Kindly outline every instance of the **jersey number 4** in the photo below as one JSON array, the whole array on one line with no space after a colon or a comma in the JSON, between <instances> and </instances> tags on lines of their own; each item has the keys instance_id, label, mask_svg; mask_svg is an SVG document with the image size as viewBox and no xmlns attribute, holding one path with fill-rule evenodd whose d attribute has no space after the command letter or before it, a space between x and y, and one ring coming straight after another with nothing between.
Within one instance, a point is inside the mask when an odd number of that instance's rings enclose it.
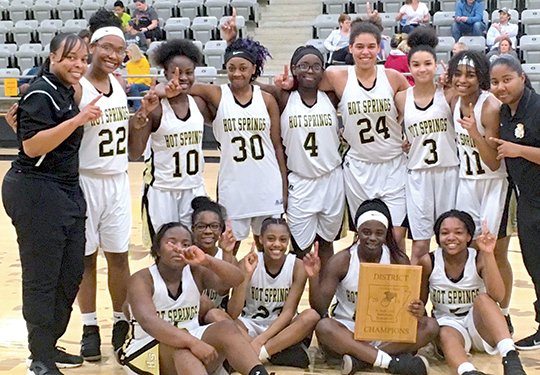
<instances>
[{"instance_id":1,"label":"jersey number 4","mask_svg":"<svg viewBox=\"0 0 540 375\"><path fill-rule=\"evenodd\" d=\"M125 154L127 149L127 133L124 127L117 128L115 133L109 129L104 129L99 132L100 141L99 146L99 157L109 157L111 156Z\"/></svg>"},{"instance_id":2,"label":"jersey number 4","mask_svg":"<svg viewBox=\"0 0 540 375\"><path fill-rule=\"evenodd\" d=\"M186 173L189 175L194 175L198 173L199 169L199 154L197 150L191 150L186 153ZM175 171L172 177L182 177L181 162L180 153L176 151L173 155L175 162Z\"/></svg>"},{"instance_id":3,"label":"jersey number 4","mask_svg":"<svg viewBox=\"0 0 540 375\"><path fill-rule=\"evenodd\" d=\"M245 161L248 157L247 143L249 143L251 156L255 160L260 160L264 158L264 152L262 140L261 136L258 134L253 134L246 143L246 138L239 136L231 138L231 143L236 143L239 148L240 154L233 157L236 162L241 162Z\"/></svg>"},{"instance_id":4,"label":"jersey number 4","mask_svg":"<svg viewBox=\"0 0 540 375\"><path fill-rule=\"evenodd\" d=\"M364 118L358 120L357 125L360 129L359 133L360 141L362 144L374 142L375 140L374 136L371 134L372 126L370 119ZM375 131L383 136L384 139L388 139L390 136L389 130L386 124L386 116L382 116L377 119L375 126Z\"/></svg>"},{"instance_id":5,"label":"jersey number 4","mask_svg":"<svg viewBox=\"0 0 540 375\"><path fill-rule=\"evenodd\" d=\"M312 157L317 157L318 155L318 148L316 140L316 133L314 132L310 132L307 136L303 145L304 149L309 152L309 156Z\"/></svg>"}]
</instances>

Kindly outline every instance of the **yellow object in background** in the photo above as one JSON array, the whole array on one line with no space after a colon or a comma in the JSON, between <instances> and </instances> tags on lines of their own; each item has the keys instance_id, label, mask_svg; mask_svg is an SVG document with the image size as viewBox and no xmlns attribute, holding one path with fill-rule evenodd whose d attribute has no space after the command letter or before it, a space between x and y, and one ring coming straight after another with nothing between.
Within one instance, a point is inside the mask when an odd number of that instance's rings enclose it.
<instances>
[{"instance_id":1,"label":"yellow object in background","mask_svg":"<svg viewBox=\"0 0 540 375\"><path fill-rule=\"evenodd\" d=\"M5 78L4 81L4 95L10 97L14 97L18 96L18 80L15 78Z\"/></svg>"}]
</instances>

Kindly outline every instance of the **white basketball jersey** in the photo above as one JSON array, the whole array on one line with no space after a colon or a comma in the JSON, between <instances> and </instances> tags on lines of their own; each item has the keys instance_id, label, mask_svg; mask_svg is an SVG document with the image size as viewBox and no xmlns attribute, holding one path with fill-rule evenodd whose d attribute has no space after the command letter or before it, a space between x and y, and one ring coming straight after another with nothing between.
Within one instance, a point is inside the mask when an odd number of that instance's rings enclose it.
<instances>
[{"instance_id":1,"label":"white basketball jersey","mask_svg":"<svg viewBox=\"0 0 540 375\"><path fill-rule=\"evenodd\" d=\"M220 295L216 290L212 289L204 289L203 294L209 297L209 299L213 302L215 307L217 308L221 307L223 300L229 295ZM220 260L223 260L223 251L220 247L219 249L218 247L216 255L213 257Z\"/></svg>"},{"instance_id":2,"label":"white basketball jersey","mask_svg":"<svg viewBox=\"0 0 540 375\"><path fill-rule=\"evenodd\" d=\"M437 167L448 167L457 166L459 162L457 154L457 149L451 109L445 97L444 92L441 88L437 88L432 101L427 108L420 108L415 104L413 87L409 87L406 92L406 96L404 112L404 126L407 138L411 146L408 155L408 169L413 170L423 169Z\"/></svg>"},{"instance_id":3,"label":"white basketball jersey","mask_svg":"<svg viewBox=\"0 0 540 375\"><path fill-rule=\"evenodd\" d=\"M126 93L114 75L108 74L112 89L110 95L103 95L96 104L101 108L102 115L99 119L84 124L84 134L79 152L80 160L80 170L93 173L104 174L113 174L126 172L128 165L128 156L127 152L128 140L128 128L129 112ZM84 76L80 81L82 89L82 96L78 107L82 110L96 97L101 94Z\"/></svg>"},{"instance_id":4,"label":"white basketball jersey","mask_svg":"<svg viewBox=\"0 0 540 375\"><path fill-rule=\"evenodd\" d=\"M443 256L443 249L437 248L434 253L433 269L429 278L429 289L430 297L433 307L433 314L436 319L446 316L459 318L466 315L472 306L475 298L481 293L485 293L485 286L483 280L478 274L476 266L476 259L477 251L472 248L468 248L468 257L464 269L462 278L458 281L454 282L449 279L446 274Z\"/></svg>"},{"instance_id":5,"label":"white basketball jersey","mask_svg":"<svg viewBox=\"0 0 540 375\"><path fill-rule=\"evenodd\" d=\"M338 121L336 111L326 93L318 90L316 103L310 107L304 103L298 91L292 91L290 95L286 106L281 116L281 136L287 157L287 169L305 178L317 178L332 171L341 164L341 158L338 150L340 143L338 133Z\"/></svg>"},{"instance_id":6,"label":"white basketball jersey","mask_svg":"<svg viewBox=\"0 0 540 375\"><path fill-rule=\"evenodd\" d=\"M155 264L149 267L149 269L153 280L154 292L152 297L158 317L181 329L192 330L199 327L200 292L193 278L190 266L186 265L183 269L182 273L181 294L176 298L170 295L169 291ZM150 335L133 319L132 321L133 331L133 335L125 352L133 353L135 348L143 346L149 342Z\"/></svg>"},{"instance_id":7,"label":"white basketball jersey","mask_svg":"<svg viewBox=\"0 0 540 375\"><path fill-rule=\"evenodd\" d=\"M291 254L287 254L283 266L278 275L274 277L267 273L264 261L264 256L263 252L258 252L258 263L250 281L246 295L245 305L242 312L242 316L255 322L262 325L270 325L280 314L286 301L288 295L293 282L293 276L296 256Z\"/></svg>"},{"instance_id":8,"label":"white basketball jersey","mask_svg":"<svg viewBox=\"0 0 540 375\"><path fill-rule=\"evenodd\" d=\"M350 146L347 155L352 158L366 162L377 163L385 162L400 156L402 152L401 126L397 121L398 114L394 99L394 91L388 80L384 66L376 65L377 75L373 88L369 89L363 88L357 79L354 66L349 66L347 82L339 106L344 124L344 138Z\"/></svg>"},{"instance_id":9,"label":"white basketball jersey","mask_svg":"<svg viewBox=\"0 0 540 375\"><path fill-rule=\"evenodd\" d=\"M335 307L332 312L333 317L339 320L345 320L354 321L356 310L356 304L358 293L358 283L360 275L360 260L358 256L358 245L354 245L348 250L350 254L350 258L348 270L346 275L337 286L335 295L336 303ZM383 245L382 252L379 264L390 264L391 262L389 248L385 245Z\"/></svg>"},{"instance_id":10,"label":"white basketball jersey","mask_svg":"<svg viewBox=\"0 0 540 375\"><path fill-rule=\"evenodd\" d=\"M222 96L213 125L213 129L216 140L220 143L221 153L220 169L218 176L218 200L227 210L230 219L254 218L253 217L279 214L283 212L282 180L270 134L270 118L259 86L253 86L253 93L252 100L245 106L238 104L227 84L222 84L221 89Z\"/></svg>"},{"instance_id":11,"label":"white basketball jersey","mask_svg":"<svg viewBox=\"0 0 540 375\"><path fill-rule=\"evenodd\" d=\"M454 109L454 120L457 143L457 147L459 152L460 166L459 177L467 179L483 179L502 178L506 177L506 167L502 159L498 170L492 171L483 161L473 139L469 135L466 129L462 127L458 120L461 119L461 99L459 96ZM485 136L485 129L482 123L481 118L482 108L485 101L492 94L487 91L482 91L473 109L478 130L481 135Z\"/></svg>"},{"instance_id":12,"label":"white basketball jersey","mask_svg":"<svg viewBox=\"0 0 540 375\"><path fill-rule=\"evenodd\" d=\"M146 164L144 175L144 182L158 189L165 190L181 190L192 189L203 185L204 156L202 148L204 119L194 99L188 94L189 110L189 117L183 121L177 117L167 98L161 99L162 115L159 128L151 134L149 141L150 148L149 157L145 160Z\"/></svg>"}]
</instances>

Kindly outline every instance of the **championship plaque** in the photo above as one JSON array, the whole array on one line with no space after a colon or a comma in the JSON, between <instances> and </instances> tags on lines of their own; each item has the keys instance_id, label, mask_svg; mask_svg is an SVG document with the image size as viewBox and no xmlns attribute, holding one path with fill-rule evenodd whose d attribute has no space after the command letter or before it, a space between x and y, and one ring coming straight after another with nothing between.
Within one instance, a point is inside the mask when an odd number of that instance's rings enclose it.
<instances>
[{"instance_id":1,"label":"championship plaque","mask_svg":"<svg viewBox=\"0 0 540 375\"><path fill-rule=\"evenodd\" d=\"M361 263L356 311L354 339L362 341L377 341L415 343L417 331L417 319L406 309L411 301L419 298L421 281L421 266L397 265L385 265L374 263Z\"/></svg>"}]
</instances>

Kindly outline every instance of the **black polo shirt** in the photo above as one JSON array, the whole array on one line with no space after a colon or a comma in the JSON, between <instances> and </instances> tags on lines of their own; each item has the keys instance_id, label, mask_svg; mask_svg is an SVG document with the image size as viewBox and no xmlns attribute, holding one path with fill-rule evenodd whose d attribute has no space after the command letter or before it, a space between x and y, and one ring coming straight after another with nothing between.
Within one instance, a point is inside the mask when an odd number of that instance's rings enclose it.
<instances>
[{"instance_id":1,"label":"black polo shirt","mask_svg":"<svg viewBox=\"0 0 540 375\"><path fill-rule=\"evenodd\" d=\"M518 106L516 113L512 116L508 105L502 105L500 121L501 121L500 134L501 139L522 145L536 147L540 147L540 96L526 87ZM520 157L516 158L505 158L508 173L518 188L520 197L540 203L540 165Z\"/></svg>"},{"instance_id":2,"label":"black polo shirt","mask_svg":"<svg viewBox=\"0 0 540 375\"><path fill-rule=\"evenodd\" d=\"M23 141L31 138L40 131L52 128L65 121L74 117L79 113L79 109L74 100L74 90L71 86L67 87L53 74L47 72L31 84L27 93L20 101L17 116L18 123L17 134L19 145L19 153L17 158L13 163L14 168L39 177L53 180L63 183L73 184L78 183L79 158L78 154L84 130L83 127L79 127L65 140L58 147L41 157L32 158L25 154L22 145Z\"/></svg>"}]
</instances>

